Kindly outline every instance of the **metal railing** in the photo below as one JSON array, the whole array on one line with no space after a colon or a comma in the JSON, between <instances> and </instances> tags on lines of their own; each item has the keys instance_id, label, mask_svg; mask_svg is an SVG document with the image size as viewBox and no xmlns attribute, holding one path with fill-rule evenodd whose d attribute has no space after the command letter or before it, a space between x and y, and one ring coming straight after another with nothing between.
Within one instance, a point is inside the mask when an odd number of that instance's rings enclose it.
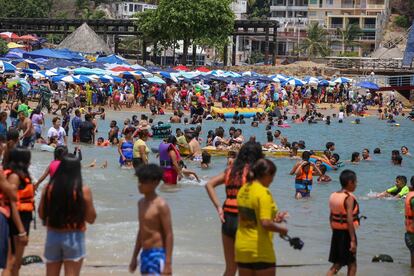
<instances>
[{"instance_id":1,"label":"metal railing","mask_svg":"<svg viewBox=\"0 0 414 276\"><path fill-rule=\"evenodd\" d=\"M364 24L364 27L362 28L367 29L376 29L376 24Z\"/></svg>"},{"instance_id":2,"label":"metal railing","mask_svg":"<svg viewBox=\"0 0 414 276\"><path fill-rule=\"evenodd\" d=\"M335 29L339 28L343 28L344 26L344 24L332 24L331 23L330 28L335 28Z\"/></svg>"},{"instance_id":3,"label":"metal railing","mask_svg":"<svg viewBox=\"0 0 414 276\"><path fill-rule=\"evenodd\" d=\"M402 59L386 59L364 58L352 58L332 57L328 59L328 66L344 69L349 69L372 70L378 70L391 71L395 70L402 71L413 71L414 67L410 68L403 68L402 63Z\"/></svg>"}]
</instances>

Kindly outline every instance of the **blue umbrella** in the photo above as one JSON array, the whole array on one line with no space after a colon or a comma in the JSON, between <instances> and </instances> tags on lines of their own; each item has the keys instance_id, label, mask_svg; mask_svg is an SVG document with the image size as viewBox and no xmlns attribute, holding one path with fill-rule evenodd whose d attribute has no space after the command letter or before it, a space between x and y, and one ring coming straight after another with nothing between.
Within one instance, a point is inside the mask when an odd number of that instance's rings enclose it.
<instances>
[{"instance_id":1,"label":"blue umbrella","mask_svg":"<svg viewBox=\"0 0 414 276\"><path fill-rule=\"evenodd\" d=\"M355 85L357 86L368 89L373 90L379 90L380 88L377 84L367 81L363 81Z\"/></svg>"},{"instance_id":2,"label":"blue umbrella","mask_svg":"<svg viewBox=\"0 0 414 276\"><path fill-rule=\"evenodd\" d=\"M329 86L329 84L330 84L328 80L321 80L318 85L321 86Z\"/></svg>"},{"instance_id":3,"label":"blue umbrella","mask_svg":"<svg viewBox=\"0 0 414 276\"><path fill-rule=\"evenodd\" d=\"M150 78L146 78L147 81L153 83L162 84L166 84L166 82L160 78L156 76Z\"/></svg>"},{"instance_id":4,"label":"blue umbrella","mask_svg":"<svg viewBox=\"0 0 414 276\"><path fill-rule=\"evenodd\" d=\"M1 61L0 62L0 73L12 73L16 71L16 67L10 63L9 62Z\"/></svg>"},{"instance_id":5,"label":"blue umbrella","mask_svg":"<svg viewBox=\"0 0 414 276\"><path fill-rule=\"evenodd\" d=\"M343 77L340 77L335 80L333 81L336 83L340 83L340 84L344 83L348 83L352 81L351 79Z\"/></svg>"}]
</instances>

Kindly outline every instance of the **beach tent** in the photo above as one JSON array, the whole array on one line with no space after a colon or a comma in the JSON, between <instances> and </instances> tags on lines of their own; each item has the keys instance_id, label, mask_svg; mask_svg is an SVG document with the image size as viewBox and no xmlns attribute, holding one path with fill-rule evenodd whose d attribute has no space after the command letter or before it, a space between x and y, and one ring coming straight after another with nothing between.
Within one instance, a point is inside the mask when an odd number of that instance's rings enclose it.
<instances>
[{"instance_id":1,"label":"beach tent","mask_svg":"<svg viewBox=\"0 0 414 276\"><path fill-rule=\"evenodd\" d=\"M380 89L378 85L374 83L367 81L363 81L361 82L356 84L356 86L357 86L367 89L374 90L378 90Z\"/></svg>"},{"instance_id":2,"label":"beach tent","mask_svg":"<svg viewBox=\"0 0 414 276\"><path fill-rule=\"evenodd\" d=\"M123 57L113 54L112 55L106 56L99 56L96 60L96 62L99 62L105 64L105 63L110 64L117 64L122 65L124 64L129 65L129 64Z\"/></svg>"},{"instance_id":3,"label":"beach tent","mask_svg":"<svg viewBox=\"0 0 414 276\"><path fill-rule=\"evenodd\" d=\"M112 53L112 51L103 39L98 36L86 23L84 23L79 27L62 41L58 46L59 49L67 49L78 52L94 54L95 53L103 53L108 54Z\"/></svg>"},{"instance_id":4,"label":"beach tent","mask_svg":"<svg viewBox=\"0 0 414 276\"><path fill-rule=\"evenodd\" d=\"M4 56L7 58L13 59L16 58L23 58L23 53L26 53L26 51L22 49L16 48L14 49L10 49L9 52Z\"/></svg>"},{"instance_id":5,"label":"beach tent","mask_svg":"<svg viewBox=\"0 0 414 276\"><path fill-rule=\"evenodd\" d=\"M4 61L0 61L0 73L12 73L16 71L16 67L12 64L8 62Z\"/></svg>"},{"instance_id":6,"label":"beach tent","mask_svg":"<svg viewBox=\"0 0 414 276\"><path fill-rule=\"evenodd\" d=\"M54 59L73 60L82 60L82 58L76 58L67 54L63 52L47 48L42 49L29 52L23 53L23 57L26 58L35 58Z\"/></svg>"}]
</instances>

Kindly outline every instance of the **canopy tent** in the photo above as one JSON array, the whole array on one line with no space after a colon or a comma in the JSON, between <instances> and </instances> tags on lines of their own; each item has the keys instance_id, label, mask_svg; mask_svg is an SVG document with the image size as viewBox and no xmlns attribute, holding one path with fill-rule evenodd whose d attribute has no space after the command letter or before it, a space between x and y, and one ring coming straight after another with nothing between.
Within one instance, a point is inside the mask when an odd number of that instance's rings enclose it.
<instances>
[{"instance_id":1,"label":"canopy tent","mask_svg":"<svg viewBox=\"0 0 414 276\"><path fill-rule=\"evenodd\" d=\"M48 59L52 58L55 59L72 60L76 61L77 60L83 60L82 56L78 57L77 57L66 52L62 51L55 50L47 48L43 48L45 49L36 50L31 52L27 52L23 54L24 59L25 58L43 58Z\"/></svg>"},{"instance_id":2,"label":"canopy tent","mask_svg":"<svg viewBox=\"0 0 414 276\"><path fill-rule=\"evenodd\" d=\"M96 62L111 64L115 64L124 65L124 64L129 65L129 63L123 58L117 55L113 54L112 55L106 56L99 56L96 60Z\"/></svg>"},{"instance_id":3,"label":"canopy tent","mask_svg":"<svg viewBox=\"0 0 414 276\"><path fill-rule=\"evenodd\" d=\"M93 54L96 53L103 53L108 54L112 53L112 51L102 38L101 38L89 27L87 23L84 23L79 27L62 41L58 46L59 49L63 49L66 48L74 51Z\"/></svg>"},{"instance_id":4,"label":"canopy tent","mask_svg":"<svg viewBox=\"0 0 414 276\"><path fill-rule=\"evenodd\" d=\"M4 56L7 58L12 58L10 59L19 58L23 58L23 54L27 52L26 51L18 48L13 49L9 50L9 52Z\"/></svg>"},{"instance_id":5,"label":"canopy tent","mask_svg":"<svg viewBox=\"0 0 414 276\"><path fill-rule=\"evenodd\" d=\"M366 89L375 90L379 90L380 88L377 84L367 81L363 81L361 82L356 84L356 86L358 86Z\"/></svg>"}]
</instances>

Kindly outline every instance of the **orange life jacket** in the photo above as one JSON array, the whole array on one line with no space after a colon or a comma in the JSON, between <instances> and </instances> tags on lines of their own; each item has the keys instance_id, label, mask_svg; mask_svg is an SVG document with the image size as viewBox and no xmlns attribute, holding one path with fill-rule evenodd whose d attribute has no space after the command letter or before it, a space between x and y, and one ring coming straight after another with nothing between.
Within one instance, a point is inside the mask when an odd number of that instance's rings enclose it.
<instances>
[{"instance_id":1,"label":"orange life jacket","mask_svg":"<svg viewBox=\"0 0 414 276\"><path fill-rule=\"evenodd\" d=\"M34 195L34 185L33 185L28 177L24 178L20 178L20 184L18 188L17 195L17 210L20 212L31 212L35 210ZM9 169L3 171L7 178L13 173L13 171Z\"/></svg>"},{"instance_id":2,"label":"orange life jacket","mask_svg":"<svg viewBox=\"0 0 414 276\"><path fill-rule=\"evenodd\" d=\"M313 178L313 168L314 167L310 166L307 174L302 167L301 171L301 175L295 177L295 189L298 190L310 191L312 190Z\"/></svg>"},{"instance_id":3,"label":"orange life jacket","mask_svg":"<svg viewBox=\"0 0 414 276\"><path fill-rule=\"evenodd\" d=\"M414 213L411 207L411 200L414 196L414 192L410 191L407 195L405 201L405 221L406 231L410 233L414 233L414 228L413 223L414 217Z\"/></svg>"},{"instance_id":4,"label":"orange life jacket","mask_svg":"<svg viewBox=\"0 0 414 276\"><path fill-rule=\"evenodd\" d=\"M359 214L359 205L355 197L352 193L346 192L336 192L331 194L329 201L330 212L330 224L332 229L341 230L348 230L347 215L345 203L347 198L350 196L354 199L353 214L353 223L355 228L358 228L360 223Z\"/></svg>"},{"instance_id":5,"label":"orange life jacket","mask_svg":"<svg viewBox=\"0 0 414 276\"><path fill-rule=\"evenodd\" d=\"M224 180L225 185L226 199L224 202L223 207L223 211L231 213L238 214L237 195L241 186L245 184L247 181L247 175L249 171L249 170L248 166L245 166L241 175L241 176L234 178L236 179L231 179L231 175L232 167L232 166L228 167L225 173L225 182Z\"/></svg>"}]
</instances>

